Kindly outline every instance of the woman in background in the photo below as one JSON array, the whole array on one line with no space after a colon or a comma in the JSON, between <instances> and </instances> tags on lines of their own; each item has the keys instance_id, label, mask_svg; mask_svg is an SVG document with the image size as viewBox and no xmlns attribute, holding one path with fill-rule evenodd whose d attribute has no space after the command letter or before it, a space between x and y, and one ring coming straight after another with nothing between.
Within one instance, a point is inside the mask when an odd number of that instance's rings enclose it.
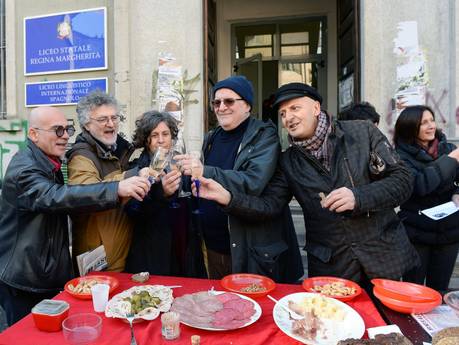
<instances>
[{"instance_id":1,"label":"woman in background","mask_svg":"<svg viewBox=\"0 0 459 345\"><path fill-rule=\"evenodd\" d=\"M191 208L189 198L176 199L180 207L171 208L171 198L175 199L182 178L180 172L176 170L172 170L166 173L167 169L162 175L152 186L149 193L142 202L131 200L126 204L125 210L135 223L132 242L126 263L126 271L131 273L147 271L152 274L160 275L193 276L200 277L205 276L203 263L198 260L194 262L197 266L191 267L187 256L191 255L196 259L195 255L189 251L200 253L200 248L194 248L193 245L199 245L199 238L191 218ZM137 148L143 148L141 156L131 164L141 169L148 170L152 154L160 147L170 151L177 137L178 131L177 124L174 118L166 112L148 111L141 116L136 122L136 128L133 138L133 145Z\"/></svg>"},{"instance_id":2,"label":"woman in background","mask_svg":"<svg viewBox=\"0 0 459 345\"><path fill-rule=\"evenodd\" d=\"M459 190L455 183L459 180L459 150L455 145L448 143L446 137L437 127L435 121L435 115L432 109L426 106L419 105L406 107L398 118L395 126L394 141L397 152L410 169L414 178L414 186L411 198L401 205L399 215L405 226L408 236L420 255L422 265L407 273L403 279L407 281L426 285L436 290L443 291L447 290L457 257L459 246L459 211L436 221L421 213L422 210L452 201L459 207Z\"/></svg>"}]
</instances>

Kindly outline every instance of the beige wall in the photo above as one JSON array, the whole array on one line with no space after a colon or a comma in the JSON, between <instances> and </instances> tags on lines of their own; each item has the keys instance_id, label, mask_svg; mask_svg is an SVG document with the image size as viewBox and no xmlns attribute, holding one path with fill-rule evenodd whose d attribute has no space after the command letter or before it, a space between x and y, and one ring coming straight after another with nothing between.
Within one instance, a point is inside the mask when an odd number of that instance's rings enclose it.
<instances>
[{"instance_id":1,"label":"beige wall","mask_svg":"<svg viewBox=\"0 0 459 345\"><path fill-rule=\"evenodd\" d=\"M337 49L336 26L336 0L325 0L321 1L313 0L291 0L287 1L271 0L256 1L238 0L216 0L217 4L217 27L218 71L218 78L222 79L230 75L232 70L231 55L231 24L242 22L255 22L264 19L284 19L308 16L326 16L328 29L328 43L327 52L328 56L327 69L327 94L328 108L332 113L336 113L337 105Z\"/></svg>"},{"instance_id":2,"label":"beige wall","mask_svg":"<svg viewBox=\"0 0 459 345\"><path fill-rule=\"evenodd\" d=\"M7 82L8 98L7 109L9 118L25 118L28 111L24 106L24 82L31 82L102 77L108 77L108 90L120 101L129 118L120 129L130 137L135 125L135 118L152 107L151 95L153 70L157 68L157 55L162 50L171 52L190 75L202 74L203 49L202 40L202 0L177 0L173 1L151 0L69 0L65 1L55 0L6 0L7 20ZM23 72L23 17L44 15L52 13L107 6L108 70L85 72L39 75L24 77ZM189 139L192 147L200 147L203 132L202 109L202 102L185 108L185 136ZM75 106L61 106L62 109L69 118L75 118ZM195 87L199 90L195 95L197 99L202 100L202 82ZM158 44L159 40L167 43Z\"/></svg>"},{"instance_id":3,"label":"beige wall","mask_svg":"<svg viewBox=\"0 0 459 345\"><path fill-rule=\"evenodd\" d=\"M410 21L416 21L418 26L418 42L427 58L427 69L429 81L427 88L429 94L427 104L432 107L436 113L437 122L441 123L442 116L448 121L442 125L450 139L459 136L455 122L456 101L457 97L456 82L458 78L456 65L457 33L457 8L454 0L419 1L405 0L362 0L362 45L363 49L362 84L363 99L374 104L376 108L383 116L381 126L383 130L391 136L395 119L391 114L391 101L397 89L396 75L397 59L393 52L394 46L394 40L397 36L397 26L399 22Z\"/></svg>"}]
</instances>

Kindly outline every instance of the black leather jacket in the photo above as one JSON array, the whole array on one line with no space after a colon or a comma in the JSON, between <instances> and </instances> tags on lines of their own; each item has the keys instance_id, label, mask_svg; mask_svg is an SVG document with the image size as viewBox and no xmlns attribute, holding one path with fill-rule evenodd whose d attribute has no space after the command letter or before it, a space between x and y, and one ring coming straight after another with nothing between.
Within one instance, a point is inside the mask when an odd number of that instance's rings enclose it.
<instances>
[{"instance_id":1,"label":"black leather jacket","mask_svg":"<svg viewBox=\"0 0 459 345\"><path fill-rule=\"evenodd\" d=\"M331 160L331 171L325 170L316 158L295 145L291 147L281 154L276 172L261 196L257 197L240 194L232 190L233 197L226 210L231 214L254 219L267 219L277 214L294 195L303 209L306 229L306 249L308 253L308 271L310 276L325 275L339 276L349 279L358 279L354 272L359 272L361 266L369 278L381 277L398 280L404 272L418 264L418 257L393 209L408 198L412 190L412 178L407 168L401 162L382 133L368 121L338 121L333 123L329 139L333 152ZM321 207L319 192L327 194L340 187L346 187L352 190L356 201L355 210L351 212L335 213ZM376 180L371 178L369 169L370 151L376 152L386 163L386 168L383 176Z\"/></svg>"},{"instance_id":2,"label":"black leather jacket","mask_svg":"<svg viewBox=\"0 0 459 345\"><path fill-rule=\"evenodd\" d=\"M0 202L0 280L9 285L16 288L37 293L51 292L62 288L66 282L73 277L69 248L67 213L81 211L92 212L115 207L118 202L118 182L104 183L81 186L65 186L61 170L54 171L55 167L43 152L32 142L28 139L26 148L20 151L12 158L5 175Z\"/></svg>"},{"instance_id":3,"label":"black leather jacket","mask_svg":"<svg viewBox=\"0 0 459 345\"><path fill-rule=\"evenodd\" d=\"M246 272L266 275L278 282L295 282L302 276L304 272L295 231L288 205L280 208L278 216L265 222L252 219L248 221L229 213L229 225L232 262L232 273ZM224 170L217 167L204 165L204 177L214 179L230 190L257 196L261 194L275 170L280 150L279 140L276 127L271 122L267 123L251 118L244 135L232 170ZM203 151L210 150L215 133L222 130L219 126L215 131L210 132L204 140Z\"/></svg>"}]
</instances>

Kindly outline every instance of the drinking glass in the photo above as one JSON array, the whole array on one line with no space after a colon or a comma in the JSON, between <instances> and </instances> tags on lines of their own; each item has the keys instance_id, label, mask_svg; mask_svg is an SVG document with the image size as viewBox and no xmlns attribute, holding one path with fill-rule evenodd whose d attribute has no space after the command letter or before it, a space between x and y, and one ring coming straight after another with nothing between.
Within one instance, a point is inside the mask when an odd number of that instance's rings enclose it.
<instances>
[{"instance_id":1,"label":"drinking glass","mask_svg":"<svg viewBox=\"0 0 459 345\"><path fill-rule=\"evenodd\" d=\"M161 175L165 168L168 163L169 158L168 151L168 150L162 147L158 147L152 155L152 157L150 163L150 175L149 179L152 184L154 184L155 183L157 178Z\"/></svg>"},{"instance_id":2,"label":"drinking glass","mask_svg":"<svg viewBox=\"0 0 459 345\"><path fill-rule=\"evenodd\" d=\"M174 143L171 150L172 152L172 157L176 155L181 155L186 154L186 147L183 138L177 138ZM179 188L178 195L179 198L188 197L191 195L191 192L184 191L183 188L183 184L181 180ZM181 166L179 161L178 166L181 170Z\"/></svg>"},{"instance_id":3,"label":"drinking glass","mask_svg":"<svg viewBox=\"0 0 459 345\"><path fill-rule=\"evenodd\" d=\"M174 155L180 154L174 151L174 149L170 149L169 165L169 169L167 170L174 171L180 171L180 161L174 159ZM172 197L172 199L170 205L171 208L180 208L180 204L177 201L176 193L174 193ZM178 195L180 196L181 187L182 185L182 181L180 177L180 181L178 189Z\"/></svg>"},{"instance_id":4,"label":"drinking glass","mask_svg":"<svg viewBox=\"0 0 459 345\"><path fill-rule=\"evenodd\" d=\"M190 152L191 160L191 175L195 185L196 189L197 205L197 209L192 212L199 215L201 212L199 205L199 200L200 180L198 180L202 177L203 173L203 163L201 151L192 151Z\"/></svg>"}]
</instances>

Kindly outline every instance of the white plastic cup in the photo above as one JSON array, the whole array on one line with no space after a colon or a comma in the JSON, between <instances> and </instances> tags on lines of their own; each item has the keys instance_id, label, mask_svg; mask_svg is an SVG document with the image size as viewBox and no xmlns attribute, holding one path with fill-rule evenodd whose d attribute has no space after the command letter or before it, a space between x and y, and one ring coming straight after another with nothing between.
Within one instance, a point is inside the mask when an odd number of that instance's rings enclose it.
<instances>
[{"instance_id":1,"label":"white plastic cup","mask_svg":"<svg viewBox=\"0 0 459 345\"><path fill-rule=\"evenodd\" d=\"M91 291L93 303L94 308L95 312L104 312L105 310L106 305L108 301L109 291L110 286L107 284L95 284L95 285L91 287Z\"/></svg>"}]
</instances>

